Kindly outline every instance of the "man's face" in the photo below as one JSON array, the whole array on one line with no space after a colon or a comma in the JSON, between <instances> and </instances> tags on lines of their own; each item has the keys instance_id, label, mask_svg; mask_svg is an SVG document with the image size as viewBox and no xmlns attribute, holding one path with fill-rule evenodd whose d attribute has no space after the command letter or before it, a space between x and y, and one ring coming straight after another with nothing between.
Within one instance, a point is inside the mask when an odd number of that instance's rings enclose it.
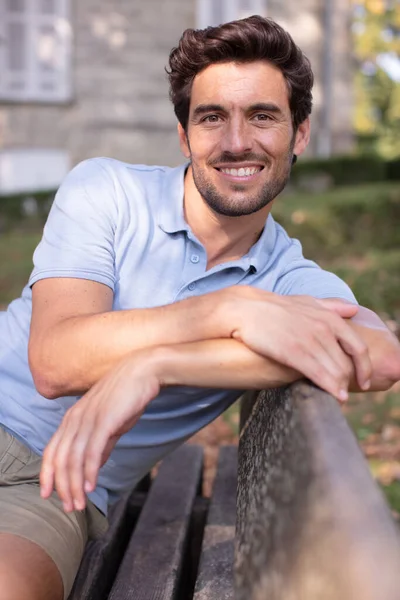
<instances>
[{"instance_id":1,"label":"man's face","mask_svg":"<svg viewBox=\"0 0 400 600\"><path fill-rule=\"evenodd\" d=\"M257 61L250 63L222 63L209 66L195 77L192 88L187 133L178 125L182 152L191 160L193 179L198 191L206 202L216 213L229 216L239 216L254 213L268 204L282 191L289 177L293 153L300 154L307 146L309 135L309 120L305 121L294 134L292 124L287 87L281 71L267 61Z\"/></svg>"}]
</instances>

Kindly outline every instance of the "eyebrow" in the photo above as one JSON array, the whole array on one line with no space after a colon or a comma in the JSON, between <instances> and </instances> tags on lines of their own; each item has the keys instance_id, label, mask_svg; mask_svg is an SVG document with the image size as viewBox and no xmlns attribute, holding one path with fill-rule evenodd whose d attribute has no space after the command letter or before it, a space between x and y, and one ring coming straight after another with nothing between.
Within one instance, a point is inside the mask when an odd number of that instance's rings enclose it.
<instances>
[{"instance_id":1,"label":"eyebrow","mask_svg":"<svg viewBox=\"0 0 400 600\"><path fill-rule=\"evenodd\" d=\"M259 111L277 113L282 113L282 111L279 107L279 106L273 103L257 103L252 105L251 105L249 109L252 112Z\"/></svg>"},{"instance_id":2,"label":"eyebrow","mask_svg":"<svg viewBox=\"0 0 400 600\"><path fill-rule=\"evenodd\" d=\"M219 104L199 104L194 110L193 114L193 118L198 117L206 113L213 112L226 112L223 106ZM260 111L273 113L282 114L282 110L276 104L272 103L261 103L263 102L251 105L248 110L250 112Z\"/></svg>"},{"instance_id":3,"label":"eyebrow","mask_svg":"<svg viewBox=\"0 0 400 600\"><path fill-rule=\"evenodd\" d=\"M209 112L224 112L225 109L224 109L222 105L216 104L199 104L195 109L193 113L193 117L197 117Z\"/></svg>"}]
</instances>

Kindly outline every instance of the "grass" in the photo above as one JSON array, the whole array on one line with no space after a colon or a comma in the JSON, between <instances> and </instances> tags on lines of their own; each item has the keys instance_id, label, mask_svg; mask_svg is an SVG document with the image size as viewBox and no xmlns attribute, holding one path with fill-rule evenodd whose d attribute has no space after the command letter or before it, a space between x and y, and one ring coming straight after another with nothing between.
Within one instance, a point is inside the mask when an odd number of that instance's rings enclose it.
<instances>
[{"instance_id":1,"label":"grass","mask_svg":"<svg viewBox=\"0 0 400 600\"><path fill-rule=\"evenodd\" d=\"M25 232L17 230L0 235L0 305L6 305L14 299L19 296L23 288L26 284L33 266L32 259L33 252L41 237L41 231L33 231Z\"/></svg>"},{"instance_id":2,"label":"grass","mask_svg":"<svg viewBox=\"0 0 400 600\"><path fill-rule=\"evenodd\" d=\"M365 305L389 318L400 320L400 183L381 183L339 188L328 192L312 194L285 194L277 200L273 210L274 217L282 224L291 236L301 240L305 256L316 261L323 267L336 273L349 284L361 304Z\"/></svg>"}]
</instances>

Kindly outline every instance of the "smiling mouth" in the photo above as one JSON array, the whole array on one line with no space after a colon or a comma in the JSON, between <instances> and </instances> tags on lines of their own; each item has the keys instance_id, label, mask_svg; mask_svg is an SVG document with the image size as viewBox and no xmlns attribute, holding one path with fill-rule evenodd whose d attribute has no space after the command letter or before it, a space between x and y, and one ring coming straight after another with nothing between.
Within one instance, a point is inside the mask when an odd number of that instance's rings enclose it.
<instances>
[{"instance_id":1,"label":"smiling mouth","mask_svg":"<svg viewBox=\"0 0 400 600\"><path fill-rule=\"evenodd\" d=\"M248 178L258 174L265 168L262 166L253 166L251 167L238 167L240 168L223 167L215 168L219 172L230 177L241 178Z\"/></svg>"}]
</instances>

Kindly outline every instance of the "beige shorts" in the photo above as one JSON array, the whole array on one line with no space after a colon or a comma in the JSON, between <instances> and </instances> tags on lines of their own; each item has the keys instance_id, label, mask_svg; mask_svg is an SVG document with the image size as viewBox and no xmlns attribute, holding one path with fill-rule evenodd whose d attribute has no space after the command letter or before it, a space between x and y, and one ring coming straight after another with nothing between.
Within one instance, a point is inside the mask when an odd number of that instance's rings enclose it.
<instances>
[{"instance_id":1,"label":"beige shorts","mask_svg":"<svg viewBox=\"0 0 400 600\"><path fill-rule=\"evenodd\" d=\"M0 533L11 533L27 539L39 545L53 560L60 572L64 587L64 598L68 597L80 564L87 540L98 537L107 530L108 524L106 517L89 501L86 510L66 514L55 491L50 498L45 500L40 497L39 477L41 465L41 458L0 426Z\"/></svg>"}]
</instances>

